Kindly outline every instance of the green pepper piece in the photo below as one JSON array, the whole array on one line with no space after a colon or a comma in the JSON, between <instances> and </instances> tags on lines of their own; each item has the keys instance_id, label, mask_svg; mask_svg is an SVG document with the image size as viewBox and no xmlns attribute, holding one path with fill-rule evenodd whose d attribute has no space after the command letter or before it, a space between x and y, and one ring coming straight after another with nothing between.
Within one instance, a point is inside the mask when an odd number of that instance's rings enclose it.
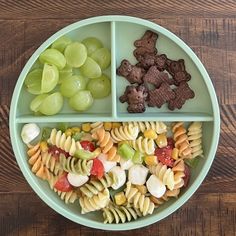
<instances>
[{"instance_id":1,"label":"green pepper piece","mask_svg":"<svg viewBox=\"0 0 236 236\"><path fill-rule=\"evenodd\" d=\"M200 158L195 158L191 159L185 159L184 161L188 166L192 168L196 168L196 167L198 164L200 160Z\"/></svg>"},{"instance_id":2,"label":"green pepper piece","mask_svg":"<svg viewBox=\"0 0 236 236\"><path fill-rule=\"evenodd\" d=\"M44 127L42 133L42 139L41 137L42 141L47 141L50 137L50 133L51 135L52 128L48 127Z\"/></svg>"},{"instance_id":3,"label":"green pepper piece","mask_svg":"<svg viewBox=\"0 0 236 236\"><path fill-rule=\"evenodd\" d=\"M74 157L79 158L85 160L94 159L96 157L96 153L81 149L79 149L75 151L74 156Z\"/></svg>"},{"instance_id":4,"label":"green pepper piece","mask_svg":"<svg viewBox=\"0 0 236 236\"><path fill-rule=\"evenodd\" d=\"M67 130L68 126L68 123L66 122L61 122L60 124L59 122L56 128L57 130L61 130L63 133Z\"/></svg>"},{"instance_id":5,"label":"green pepper piece","mask_svg":"<svg viewBox=\"0 0 236 236\"><path fill-rule=\"evenodd\" d=\"M118 154L123 158L127 160L130 159L132 159L135 153L135 150L126 143L121 144L118 148Z\"/></svg>"},{"instance_id":6,"label":"green pepper piece","mask_svg":"<svg viewBox=\"0 0 236 236\"><path fill-rule=\"evenodd\" d=\"M82 136L83 136L83 132L76 132L76 133L72 135L72 137L76 142L81 140Z\"/></svg>"}]
</instances>

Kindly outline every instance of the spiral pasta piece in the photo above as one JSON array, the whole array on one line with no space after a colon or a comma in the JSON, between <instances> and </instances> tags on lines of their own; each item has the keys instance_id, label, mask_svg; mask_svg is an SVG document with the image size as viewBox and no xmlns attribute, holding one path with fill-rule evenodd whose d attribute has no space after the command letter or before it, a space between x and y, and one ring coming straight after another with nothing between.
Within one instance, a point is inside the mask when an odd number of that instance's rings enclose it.
<instances>
[{"instance_id":1,"label":"spiral pasta piece","mask_svg":"<svg viewBox=\"0 0 236 236\"><path fill-rule=\"evenodd\" d=\"M152 214L154 210L155 207L153 202L150 199L150 198L141 193L137 188L132 186L131 182L127 182L127 186L125 191L125 195L127 199L128 203L132 203L134 208L139 209L143 216L145 216L148 214Z\"/></svg>"},{"instance_id":2,"label":"spiral pasta piece","mask_svg":"<svg viewBox=\"0 0 236 236\"><path fill-rule=\"evenodd\" d=\"M120 160L120 156L117 153L117 148L115 147L111 137L110 133L104 130L106 129L103 128L98 128L92 135L92 137L97 140L98 140L97 145L102 149L102 153L107 154L107 156L108 160L113 161L118 161Z\"/></svg>"},{"instance_id":3,"label":"spiral pasta piece","mask_svg":"<svg viewBox=\"0 0 236 236\"><path fill-rule=\"evenodd\" d=\"M163 122L159 122L155 121L156 122L123 122L123 126L124 125L130 124L134 126L138 126L139 130L139 131L144 132L146 130L150 130L150 129L154 130L157 134L159 134L167 132L167 127Z\"/></svg>"},{"instance_id":4,"label":"spiral pasta piece","mask_svg":"<svg viewBox=\"0 0 236 236\"><path fill-rule=\"evenodd\" d=\"M62 174L63 170L61 166L59 161L54 157L53 158L52 154L46 151L42 153L42 162L48 170L52 172L53 174L58 175Z\"/></svg>"},{"instance_id":5,"label":"spiral pasta piece","mask_svg":"<svg viewBox=\"0 0 236 236\"><path fill-rule=\"evenodd\" d=\"M175 182L174 189L179 189L184 186L184 179L183 179L185 176L185 172L184 174L185 168L184 161L181 159L177 159L179 160L175 161L174 165L172 169L172 170L174 174L174 180Z\"/></svg>"},{"instance_id":6,"label":"spiral pasta piece","mask_svg":"<svg viewBox=\"0 0 236 236\"><path fill-rule=\"evenodd\" d=\"M72 190L68 192L65 192L59 191L55 188L54 187L55 183L56 183L60 176L61 175L56 176L51 173L48 173L48 178L47 178L50 188L56 192L61 199L67 204L69 203L73 203L78 199L78 195L76 191Z\"/></svg>"},{"instance_id":7,"label":"spiral pasta piece","mask_svg":"<svg viewBox=\"0 0 236 236\"><path fill-rule=\"evenodd\" d=\"M104 223L109 223L109 224L113 223L113 222L117 224L121 222L121 223L125 223L127 221L131 221L132 219L136 220L137 218L142 216L141 212L137 209L131 206L119 206L112 204L110 204L110 205L102 209L103 213Z\"/></svg>"},{"instance_id":8,"label":"spiral pasta piece","mask_svg":"<svg viewBox=\"0 0 236 236\"><path fill-rule=\"evenodd\" d=\"M36 174L36 176L37 176L42 179L47 179L47 169L42 161L41 149L40 148L40 143L39 143L34 146L30 147L27 153L29 157L28 162L31 166L31 168L32 172Z\"/></svg>"},{"instance_id":9,"label":"spiral pasta piece","mask_svg":"<svg viewBox=\"0 0 236 236\"><path fill-rule=\"evenodd\" d=\"M115 183L115 179L114 179L113 175L109 174L106 173L101 179L91 180L87 183L81 187L80 186L80 191L85 195L90 198L95 195L96 195L100 192L106 188L112 187L110 186Z\"/></svg>"},{"instance_id":10,"label":"spiral pasta piece","mask_svg":"<svg viewBox=\"0 0 236 236\"><path fill-rule=\"evenodd\" d=\"M129 144L136 150L140 151L140 152L148 155L152 155L154 153L155 149L155 144L153 139L143 138L145 137L140 136L139 138L135 140L129 141Z\"/></svg>"},{"instance_id":11,"label":"spiral pasta piece","mask_svg":"<svg viewBox=\"0 0 236 236\"><path fill-rule=\"evenodd\" d=\"M134 126L130 124L122 126L121 126L118 128L113 128L111 131L111 136L114 143L117 143L124 140L135 140L137 138L139 131L139 130L138 126Z\"/></svg>"},{"instance_id":12,"label":"spiral pasta piece","mask_svg":"<svg viewBox=\"0 0 236 236\"><path fill-rule=\"evenodd\" d=\"M102 128L103 128L104 125L103 122L94 122L96 123L91 123L90 125L91 129L91 133L95 132L97 129Z\"/></svg>"},{"instance_id":13,"label":"spiral pasta piece","mask_svg":"<svg viewBox=\"0 0 236 236\"><path fill-rule=\"evenodd\" d=\"M56 146L56 147L60 148L65 151L69 153L72 157L77 149L83 149L78 141L77 142L70 136L67 137L64 132L63 134L60 129L58 132L56 129L52 129L50 136L49 140L48 138L48 143L49 143Z\"/></svg>"},{"instance_id":14,"label":"spiral pasta piece","mask_svg":"<svg viewBox=\"0 0 236 236\"><path fill-rule=\"evenodd\" d=\"M174 135L173 135L175 143L175 147L179 149L179 156L184 159L185 158L190 158L191 156L192 150L189 143L187 133L186 135L186 130L183 125L183 122L178 122L172 127L172 131Z\"/></svg>"},{"instance_id":15,"label":"spiral pasta piece","mask_svg":"<svg viewBox=\"0 0 236 236\"><path fill-rule=\"evenodd\" d=\"M95 195L91 198L84 196L80 197L79 201L80 203L81 209L81 213L83 214L94 211L99 210L107 206L108 205L110 196L109 191L108 189L104 189L101 193L100 191L97 195Z\"/></svg>"},{"instance_id":16,"label":"spiral pasta piece","mask_svg":"<svg viewBox=\"0 0 236 236\"><path fill-rule=\"evenodd\" d=\"M198 156L203 156L202 141L202 123L200 122L194 122L189 126L187 136L188 134L188 140L192 149L192 153L191 158L192 159Z\"/></svg>"},{"instance_id":17,"label":"spiral pasta piece","mask_svg":"<svg viewBox=\"0 0 236 236\"><path fill-rule=\"evenodd\" d=\"M169 168L165 165L164 165L160 162L156 165L148 166L149 169L151 173L152 174L156 175L163 183L164 184L168 187L169 190L173 190L175 185L174 172Z\"/></svg>"},{"instance_id":18,"label":"spiral pasta piece","mask_svg":"<svg viewBox=\"0 0 236 236\"><path fill-rule=\"evenodd\" d=\"M64 155L60 155L59 160L61 167L64 171L76 174L85 175L90 175L90 172L93 164L93 160L84 160L77 158L72 157L70 156L66 158Z\"/></svg>"}]
</instances>

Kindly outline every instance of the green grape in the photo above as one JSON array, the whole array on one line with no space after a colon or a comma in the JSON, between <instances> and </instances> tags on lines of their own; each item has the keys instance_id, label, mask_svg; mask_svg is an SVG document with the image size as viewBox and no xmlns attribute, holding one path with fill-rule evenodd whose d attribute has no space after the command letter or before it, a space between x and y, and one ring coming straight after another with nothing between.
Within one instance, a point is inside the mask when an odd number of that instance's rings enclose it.
<instances>
[{"instance_id":1,"label":"green grape","mask_svg":"<svg viewBox=\"0 0 236 236\"><path fill-rule=\"evenodd\" d=\"M61 93L64 97L68 97L69 98L73 96L76 92L80 90L84 90L86 87L86 82L85 80L82 76L78 75L74 75L68 78L64 81L62 83L60 89Z\"/></svg>"},{"instance_id":2,"label":"green grape","mask_svg":"<svg viewBox=\"0 0 236 236\"><path fill-rule=\"evenodd\" d=\"M58 92L55 92L55 93L48 95L42 102L39 108L39 110L42 114L47 115L53 115L59 112L61 109L63 105L63 99L62 95Z\"/></svg>"},{"instance_id":3,"label":"green grape","mask_svg":"<svg viewBox=\"0 0 236 236\"><path fill-rule=\"evenodd\" d=\"M86 77L91 78L97 78L101 76L102 72L100 67L97 62L95 62L92 58L88 57L87 58L84 64L80 68L81 73Z\"/></svg>"},{"instance_id":4,"label":"green grape","mask_svg":"<svg viewBox=\"0 0 236 236\"><path fill-rule=\"evenodd\" d=\"M43 70L41 69L34 69L34 70L28 73L25 79L24 83L26 87L28 92L32 94L36 95L41 93L41 83Z\"/></svg>"},{"instance_id":5,"label":"green grape","mask_svg":"<svg viewBox=\"0 0 236 236\"><path fill-rule=\"evenodd\" d=\"M102 42L98 39L94 37L90 37L85 39L81 42L86 46L88 55L89 56L98 49L103 47L103 46Z\"/></svg>"},{"instance_id":6,"label":"green grape","mask_svg":"<svg viewBox=\"0 0 236 236\"><path fill-rule=\"evenodd\" d=\"M86 60L87 56L87 51L86 47L82 44L78 42L76 42L69 44L65 49L64 53L68 66L69 64L72 68L73 67L77 68L83 65Z\"/></svg>"},{"instance_id":7,"label":"green grape","mask_svg":"<svg viewBox=\"0 0 236 236\"><path fill-rule=\"evenodd\" d=\"M79 91L73 96L69 99L69 104L71 107L72 108L78 111L84 111L88 109L92 106L93 102L93 98L91 92L87 90L82 90L80 91Z\"/></svg>"},{"instance_id":8,"label":"green grape","mask_svg":"<svg viewBox=\"0 0 236 236\"><path fill-rule=\"evenodd\" d=\"M31 101L30 105L30 109L34 112L38 112L41 104L43 101L48 95L49 94L42 94L37 96Z\"/></svg>"},{"instance_id":9,"label":"green grape","mask_svg":"<svg viewBox=\"0 0 236 236\"><path fill-rule=\"evenodd\" d=\"M66 79L72 76L73 72L72 67L71 67L68 65L67 65L61 70L59 70L59 79L58 84L60 84Z\"/></svg>"},{"instance_id":10,"label":"green grape","mask_svg":"<svg viewBox=\"0 0 236 236\"><path fill-rule=\"evenodd\" d=\"M111 62L111 55L110 51L106 48L101 48L97 50L91 55L91 58L95 60L98 63L102 70L103 70L109 67L109 66Z\"/></svg>"},{"instance_id":11,"label":"green grape","mask_svg":"<svg viewBox=\"0 0 236 236\"><path fill-rule=\"evenodd\" d=\"M55 49L51 48L52 49L47 49L39 55L39 60L41 63L45 63L52 64L58 67L58 69L60 69L64 68L66 64L66 60L63 54L59 51Z\"/></svg>"},{"instance_id":12,"label":"green grape","mask_svg":"<svg viewBox=\"0 0 236 236\"><path fill-rule=\"evenodd\" d=\"M50 65L46 63L45 62L42 75L41 88L41 93L45 93L49 92L54 89L58 82L59 78L59 73L57 67L54 65Z\"/></svg>"},{"instance_id":13,"label":"green grape","mask_svg":"<svg viewBox=\"0 0 236 236\"><path fill-rule=\"evenodd\" d=\"M63 53L65 49L72 41L71 39L66 36L63 36L59 38L51 45L51 49L52 48L56 49Z\"/></svg>"},{"instance_id":14,"label":"green grape","mask_svg":"<svg viewBox=\"0 0 236 236\"><path fill-rule=\"evenodd\" d=\"M109 78L105 75L103 74L101 77L92 79L88 82L87 89L91 92L93 97L97 99L105 97L109 95L111 91L111 82Z\"/></svg>"}]
</instances>

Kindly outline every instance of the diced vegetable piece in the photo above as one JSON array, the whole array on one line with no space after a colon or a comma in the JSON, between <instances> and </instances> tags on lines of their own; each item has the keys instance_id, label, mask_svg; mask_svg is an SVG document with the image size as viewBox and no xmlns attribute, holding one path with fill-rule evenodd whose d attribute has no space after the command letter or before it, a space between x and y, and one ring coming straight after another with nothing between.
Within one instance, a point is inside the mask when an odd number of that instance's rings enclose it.
<instances>
[{"instance_id":1,"label":"diced vegetable piece","mask_svg":"<svg viewBox=\"0 0 236 236\"><path fill-rule=\"evenodd\" d=\"M141 185L145 184L146 180L149 170L149 169L144 166L140 164L136 164L134 165L129 169L128 178L129 180L132 184Z\"/></svg>"},{"instance_id":2,"label":"diced vegetable piece","mask_svg":"<svg viewBox=\"0 0 236 236\"><path fill-rule=\"evenodd\" d=\"M91 129L90 123L85 123L83 124L82 125L82 130L85 132L89 132Z\"/></svg>"},{"instance_id":3,"label":"diced vegetable piece","mask_svg":"<svg viewBox=\"0 0 236 236\"><path fill-rule=\"evenodd\" d=\"M73 134L72 137L76 142L81 140L81 139L83 135L83 133L79 132L77 132Z\"/></svg>"},{"instance_id":4,"label":"diced vegetable piece","mask_svg":"<svg viewBox=\"0 0 236 236\"><path fill-rule=\"evenodd\" d=\"M126 198L124 192L120 192L116 194L115 193L114 197L116 205L124 205L122 204L126 203Z\"/></svg>"},{"instance_id":5,"label":"diced vegetable piece","mask_svg":"<svg viewBox=\"0 0 236 236\"><path fill-rule=\"evenodd\" d=\"M40 149L42 152L46 152L48 150L48 146L46 141L41 141L40 144Z\"/></svg>"},{"instance_id":6,"label":"diced vegetable piece","mask_svg":"<svg viewBox=\"0 0 236 236\"><path fill-rule=\"evenodd\" d=\"M165 147L163 148L156 148L155 153L155 154L157 157L158 161L162 162L161 163L170 167L173 167L174 163L175 160L171 157L172 153L172 149L168 148L169 147Z\"/></svg>"},{"instance_id":7,"label":"diced vegetable piece","mask_svg":"<svg viewBox=\"0 0 236 236\"><path fill-rule=\"evenodd\" d=\"M186 159L184 160L187 165L192 168L195 168L198 164L200 160L200 158L198 157L196 157L192 159Z\"/></svg>"},{"instance_id":8,"label":"diced vegetable piece","mask_svg":"<svg viewBox=\"0 0 236 236\"><path fill-rule=\"evenodd\" d=\"M119 122L113 122L112 125L113 130L115 128L119 128L122 124Z\"/></svg>"},{"instance_id":9,"label":"diced vegetable piece","mask_svg":"<svg viewBox=\"0 0 236 236\"><path fill-rule=\"evenodd\" d=\"M122 170L120 166L116 166L114 167L110 170L110 174L111 172L116 180L111 187L116 190L117 189L118 189L125 184L126 180L126 174L124 170L123 169Z\"/></svg>"},{"instance_id":10,"label":"diced vegetable piece","mask_svg":"<svg viewBox=\"0 0 236 236\"><path fill-rule=\"evenodd\" d=\"M52 129L53 128L45 127L44 127L42 132L42 136L41 140L47 141L49 139Z\"/></svg>"},{"instance_id":11,"label":"diced vegetable piece","mask_svg":"<svg viewBox=\"0 0 236 236\"><path fill-rule=\"evenodd\" d=\"M132 159L135 153L135 150L126 143L124 143L118 147L118 154L123 158L127 160L130 159Z\"/></svg>"},{"instance_id":12,"label":"diced vegetable piece","mask_svg":"<svg viewBox=\"0 0 236 236\"><path fill-rule=\"evenodd\" d=\"M110 122L104 122L104 128L106 131L110 131L112 128L112 123Z\"/></svg>"},{"instance_id":13,"label":"diced vegetable piece","mask_svg":"<svg viewBox=\"0 0 236 236\"><path fill-rule=\"evenodd\" d=\"M58 123L58 124L56 128L58 130L62 130L60 131L65 132L68 128L68 123L66 122L62 122Z\"/></svg>"},{"instance_id":14,"label":"diced vegetable piece","mask_svg":"<svg viewBox=\"0 0 236 236\"><path fill-rule=\"evenodd\" d=\"M57 181L54 186L54 189L55 187L58 191L67 192L71 191L73 189L67 178L67 173L66 173L62 175Z\"/></svg>"},{"instance_id":15,"label":"diced vegetable piece","mask_svg":"<svg viewBox=\"0 0 236 236\"><path fill-rule=\"evenodd\" d=\"M157 144L159 148L162 148L167 146L167 138L165 133L163 133L159 135L158 136L155 141L156 141L156 145Z\"/></svg>"},{"instance_id":16,"label":"diced vegetable piece","mask_svg":"<svg viewBox=\"0 0 236 236\"><path fill-rule=\"evenodd\" d=\"M71 128L73 133L77 133L81 132L81 131L80 127L73 127Z\"/></svg>"},{"instance_id":17,"label":"diced vegetable piece","mask_svg":"<svg viewBox=\"0 0 236 236\"><path fill-rule=\"evenodd\" d=\"M148 155L150 156L145 156L144 160L146 164L147 165L151 165L149 166L153 165L156 165L158 163L157 158L157 157L153 155Z\"/></svg>"},{"instance_id":18,"label":"diced vegetable piece","mask_svg":"<svg viewBox=\"0 0 236 236\"><path fill-rule=\"evenodd\" d=\"M72 136L72 129L70 128L65 130L65 134L68 138L68 136Z\"/></svg>"},{"instance_id":19,"label":"diced vegetable piece","mask_svg":"<svg viewBox=\"0 0 236 236\"><path fill-rule=\"evenodd\" d=\"M74 157L79 158L85 160L87 160L92 159L96 157L96 153L92 152L82 149L79 149L75 151L74 156Z\"/></svg>"},{"instance_id":20,"label":"diced vegetable piece","mask_svg":"<svg viewBox=\"0 0 236 236\"><path fill-rule=\"evenodd\" d=\"M153 175L151 175L147 181L146 184L148 190L151 194L152 195L157 198L159 198L163 196L166 190L166 186L163 183L157 176Z\"/></svg>"},{"instance_id":21,"label":"diced vegetable piece","mask_svg":"<svg viewBox=\"0 0 236 236\"><path fill-rule=\"evenodd\" d=\"M68 173L67 178L69 182L72 186L77 187L81 186L86 183L89 179L89 177L85 175L81 175L72 173Z\"/></svg>"},{"instance_id":22,"label":"diced vegetable piece","mask_svg":"<svg viewBox=\"0 0 236 236\"><path fill-rule=\"evenodd\" d=\"M149 130L145 130L144 133L145 138L153 139L157 139L157 137L158 137L156 132L154 130L150 129Z\"/></svg>"},{"instance_id":23,"label":"diced vegetable piece","mask_svg":"<svg viewBox=\"0 0 236 236\"><path fill-rule=\"evenodd\" d=\"M91 141L84 140L80 142L81 145L83 149L88 151L93 152L95 150L95 146L94 145Z\"/></svg>"},{"instance_id":24,"label":"diced vegetable piece","mask_svg":"<svg viewBox=\"0 0 236 236\"><path fill-rule=\"evenodd\" d=\"M104 173L104 167L102 163L99 159L98 160L97 158L93 160L93 164L90 174L97 177L98 179L99 177L99 179L103 177Z\"/></svg>"},{"instance_id":25,"label":"diced vegetable piece","mask_svg":"<svg viewBox=\"0 0 236 236\"><path fill-rule=\"evenodd\" d=\"M188 166L186 164L185 167L184 173L185 175L183 179L184 181L184 187L187 187L189 182L190 176L190 171Z\"/></svg>"}]
</instances>

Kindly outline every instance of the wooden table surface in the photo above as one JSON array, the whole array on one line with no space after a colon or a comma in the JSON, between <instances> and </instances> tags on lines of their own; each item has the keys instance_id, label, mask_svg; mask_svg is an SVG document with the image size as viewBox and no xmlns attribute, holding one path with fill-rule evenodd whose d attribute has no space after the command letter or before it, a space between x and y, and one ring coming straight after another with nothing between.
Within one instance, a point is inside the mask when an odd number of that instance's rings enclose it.
<instances>
[{"instance_id":1,"label":"wooden table surface","mask_svg":"<svg viewBox=\"0 0 236 236\"><path fill-rule=\"evenodd\" d=\"M63 27L79 20L98 15L114 14L135 16L150 20L163 26L170 30L185 41L199 57L208 71L216 90L219 101L221 113L221 134L219 146L215 160L204 182L191 199L180 209L170 216L160 222L144 228L120 233L122 235L197 235L236 235L236 145L235 141L236 125L236 2L232 0L224 1L214 0L186 1L182 0L178 1L157 1L153 0L145 1L119 0L101 1L97 0L87 1L75 1L71 0L63 1L50 0L22 1L8 1L0 0L0 135L0 236L11 235L82 235L87 236L110 235L111 232L92 229L73 223L55 212L43 202L39 198L31 189L19 170L11 147L8 127L10 103L14 87L20 72L26 62L39 45L55 32Z\"/></svg>"}]
</instances>

